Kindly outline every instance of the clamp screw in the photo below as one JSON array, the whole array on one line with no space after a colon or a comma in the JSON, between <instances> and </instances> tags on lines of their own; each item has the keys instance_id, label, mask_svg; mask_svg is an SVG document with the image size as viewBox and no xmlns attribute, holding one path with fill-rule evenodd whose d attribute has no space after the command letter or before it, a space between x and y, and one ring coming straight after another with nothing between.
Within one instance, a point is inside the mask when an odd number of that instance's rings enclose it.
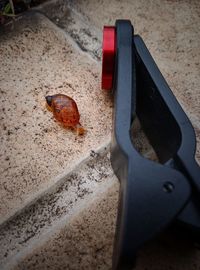
<instances>
[{"instance_id":1,"label":"clamp screw","mask_svg":"<svg viewBox=\"0 0 200 270\"><path fill-rule=\"evenodd\" d=\"M163 191L167 193L171 193L174 189L175 188L173 184L174 183L169 182L165 182L163 186Z\"/></svg>"}]
</instances>

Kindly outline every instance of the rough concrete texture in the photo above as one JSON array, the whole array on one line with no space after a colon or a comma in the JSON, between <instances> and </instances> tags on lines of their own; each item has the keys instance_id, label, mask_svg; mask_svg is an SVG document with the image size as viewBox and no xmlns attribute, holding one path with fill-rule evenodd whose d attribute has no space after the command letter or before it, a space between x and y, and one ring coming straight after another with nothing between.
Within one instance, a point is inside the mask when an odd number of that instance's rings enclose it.
<instances>
[{"instance_id":1,"label":"rough concrete texture","mask_svg":"<svg viewBox=\"0 0 200 270\"><path fill-rule=\"evenodd\" d=\"M143 0L137 1L105 1L78 0L76 1L52 0L36 8L45 14L52 22L43 16L35 13L15 23L13 29L1 34L0 49L0 58L3 64L0 76L1 81L2 119L1 152L2 166L0 195L2 199L0 221L5 221L0 227L0 269L111 269L112 244L114 235L119 187L111 169L109 161L108 146L110 135L112 103L111 97L100 91L101 53L101 32L104 24L113 25L118 18L130 19L135 24L135 32L141 35L167 81L195 127L197 138L197 148L196 159L200 164L200 81L200 1ZM199 257L199 249L183 239L178 239L170 233L149 244L140 252L136 270L200 270ZM44 98L46 94L57 93L57 90L76 98L81 114L81 122L88 131L85 137L77 137L73 132L64 129L54 121L51 114L45 109ZM148 158L156 160L155 155L140 127L138 122L133 131L133 141L139 152ZM17 210L19 215L12 216Z\"/></svg>"},{"instance_id":2,"label":"rough concrete texture","mask_svg":"<svg viewBox=\"0 0 200 270\"><path fill-rule=\"evenodd\" d=\"M9 221L3 226L0 227L0 248L1 252L0 257L0 265L3 266L5 261L10 261L19 251L28 247L33 240L35 241L41 237L46 231L50 229L52 225L59 223L61 219L68 220L71 218L93 199L101 198L100 194L115 183L116 185L117 182L110 165L109 156L109 146L101 148L98 152L92 151L89 157L80 164L76 169L72 171L53 189L29 207L28 207L17 216Z\"/></svg>"},{"instance_id":3,"label":"rough concrete texture","mask_svg":"<svg viewBox=\"0 0 200 270\"><path fill-rule=\"evenodd\" d=\"M45 239L40 241L40 246L32 249L30 254L21 260L18 261L18 266L13 266L10 262L9 269L55 269L111 269L112 245L114 237L114 231L116 219L116 213L118 197L118 185L116 183L101 194L100 199L96 199L90 202L90 204L83 212L76 216L69 222L66 220L62 227L57 230L53 236L51 234L51 239Z\"/></svg>"},{"instance_id":4,"label":"rough concrete texture","mask_svg":"<svg viewBox=\"0 0 200 270\"><path fill-rule=\"evenodd\" d=\"M40 247L35 246L35 249L31 249L27 256L21 258L15 266L10 264L9 269L15 270L36 269L67 269L71 270L82 269L87 269L91 270L96 269L108 270L111 269L112 246L114 238L115 218L117 212L113 212L113 205L117 207L117 197L118 189L114 184L101 198L101 201L96 200L94 204L92 205L81 214L73 219L69 224L67 224L54 233L50 241L41 241ZM164 235L164 237L151 243L140 251L135 269L136 270L186 270L190 269L199 270L199 262L200 251L193 246L189 241L183 241L177 238L175 243L173 238L169 239L171 235Z\"/></svg>"},{"instance_id":5,"label":"rough concrete texture","mask_svg":"<svg viewBox=\"0 0 200 270\"><path fill-rule=\"evenodd\" d=\"M11 32L7 35L1 35L0 52L1 70L1 125L1 193L0 219L1 223L23 206L36 197L38 193L47 188L61 175L70 169L90 151L109 139L111 126L111 99L100 90L100 68L96 63L74 48L63 32L58 29L48 20L44 16L37 14L32 14L17 22ZM81 116L81 122L88 132L84 136L78 137L70 130L64 129L54 120L52 114L45 108L45 96L56 93L67 94L76 100Z\"/></svg>"},{"instance_id":6,"label":"rough concrete texture","mask_svg":"<svg viewBox=\"0 0 200 270\"><path fill-rule=\"evenodd\" d=\"M90 20L78 12L73 7L70 3L63 0L58 0L51 2L47 2L46 4L35 8L44 13L58 26L70 35L81 50L91 55L95 60L100 61L101 57L102 33L101 29L96 27L92 24L91 24Z\"/></svg>"}]
</instances>

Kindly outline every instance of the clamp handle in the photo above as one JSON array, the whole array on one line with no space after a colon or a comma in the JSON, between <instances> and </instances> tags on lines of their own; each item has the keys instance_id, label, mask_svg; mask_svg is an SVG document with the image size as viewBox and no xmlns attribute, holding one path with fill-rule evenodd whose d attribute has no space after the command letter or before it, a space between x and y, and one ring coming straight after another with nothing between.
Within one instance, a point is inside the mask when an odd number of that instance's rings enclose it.
<instances>
[{"instance_id":1,"label":"clamp handle","mask_svg":"<svg viewBox=\"0 0 200 270\"><path fill-rule=\"evenodd\" d=\"M111 163L114 171L120 181L119 207L113 257L113 269L131 269L135 261L135 256L139 248L146 242L162 231L172 222L176 220L188 225L195 226L200 232L200 214L192 193L200 191L200 169L194 158L196 143L194 131L192 125L175 98L152 58L141 38L133 35L133 28L130 21L117 19L115 27L105 28L107 33L104 37L102 84L108 90L113 90L115 106L113 118L113 127L111 149ZM146 159L139 154L132 143L130 132L132 124L136 115L137 115L148 138L158 156L160 164ZM106 72L105 64L108 59L112 60ZM194 220L190 217L192 212L196 214ZM105 42L110 37L113 41ZM113 34L108 34L110 29Z\"/></svg>"}]
</instances>

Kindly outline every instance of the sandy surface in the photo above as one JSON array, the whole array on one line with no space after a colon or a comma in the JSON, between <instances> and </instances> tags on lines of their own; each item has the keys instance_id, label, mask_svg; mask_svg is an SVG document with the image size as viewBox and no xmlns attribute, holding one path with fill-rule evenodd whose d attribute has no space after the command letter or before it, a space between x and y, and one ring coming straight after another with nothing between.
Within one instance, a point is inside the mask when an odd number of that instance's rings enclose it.
<instances>
[{"instance_id":1,"label":"sandy surface","mask_svg":"<svg viewBox=\"0 0 200 270\"><path fill-rule=\"evenodd\" d=\"M33 199L41 192L58 180L59 176L69 170L87 154L109 138L111 126L111 100L100 89L100 70L98 65L84 54L77 50L70 42L62 31L58 29L42 15L36 14L17 22L13 30L7 35L1 35L0 52L1 71L0 75L1 129L1 143L0 154L1 158L0 175L0 195L1 199L0 212L0 223L5 220L23 206ZM45 108L45 95L63 93L68 95L76 100L81 116L81 123L87 130L86 136L78 137L70 130L64 129L54 120L52 114Z\"/></svg>"}]
</instances>

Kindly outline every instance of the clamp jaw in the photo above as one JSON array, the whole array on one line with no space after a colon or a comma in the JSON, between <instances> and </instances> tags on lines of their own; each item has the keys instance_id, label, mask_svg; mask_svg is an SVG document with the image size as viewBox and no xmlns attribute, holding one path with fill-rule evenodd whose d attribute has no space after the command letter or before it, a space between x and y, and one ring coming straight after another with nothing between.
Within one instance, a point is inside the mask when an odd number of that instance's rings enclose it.
<instances>
[{"instance_id":1,"label":"clamp jaw","mask_svg":"<svg viewBox=\"0 0 200 270\"><path fill-rule=\"evenodd\" d=\"M195 160L196 142L194 130L189 120L170 89L154 61L140 36L134 35L132 23L126 20L117 20L115 27L104 27L102 88L113 91L114 97L114 104L113 127L111 149L111 165L120 182L119 205L113 256L113 269L132 269L135 262L135 256L139 248L146 242L160 233L171 223L181 224L184 228L199 237L200 233L200 201L198 197L200 192L200 168ZM139 118L142 128L159 159L159 163L147 159L140 155L134 146L131 137L131 128L134 123L135 115Z\"/></svg>"}]
</instances>

